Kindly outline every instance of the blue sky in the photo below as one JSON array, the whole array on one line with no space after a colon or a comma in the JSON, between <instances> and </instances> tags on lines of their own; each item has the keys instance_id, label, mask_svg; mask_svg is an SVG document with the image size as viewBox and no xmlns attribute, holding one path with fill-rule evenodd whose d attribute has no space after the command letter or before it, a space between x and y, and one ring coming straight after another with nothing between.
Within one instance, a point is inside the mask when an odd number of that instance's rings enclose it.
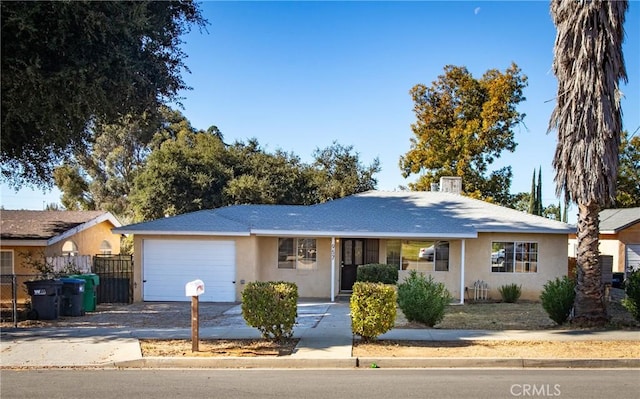
<instances>
[{"instance_id":1,"label":"blue sky","mask_svg":"<svg viewBox=\"0 0 640 399\"><path fill-rule=\"evenodd\" d=\"M515 128L517 147L515 153L504 153L494 167L511 165L513 170L512 193L530 190L532 171L542 166L544 204L558 203L554 191L552 160L556 141L555 133L546 133L556 89L556 81L551 69L555 31L546 1L522 2L451 1L447 2L293 2L206 2L202 4L203 15L209 20L208 33L195 30L185 37L184 48L191 74L185 74L185 82L194 89L183 93L183 112L196 128L219 127L227 142L256 138L269 152L278 149L294 153L309 163L314 149L327 147L334 141L354 147L363 163L370 164L376 156L381 160L382 172L377 175L379 190L393 190L414 180L416 175L403 180L398 164L399 158L410 149L411 125L415 120L409 90L417 83L431 84L447 64L466 66L476 78L489 69L505 69L514 61L528 78L525 101L517 108L527 115L522 126ZM639 1L632 1L627 16L624 50L629 82L623 89L624 128L632 133L639 127L640 65ZM43 203L59 202L58 190L44 193L28 189L16 193L2 185L2 204L8 209L21 208L42 209Z\"/></svg>"}]
</instances>

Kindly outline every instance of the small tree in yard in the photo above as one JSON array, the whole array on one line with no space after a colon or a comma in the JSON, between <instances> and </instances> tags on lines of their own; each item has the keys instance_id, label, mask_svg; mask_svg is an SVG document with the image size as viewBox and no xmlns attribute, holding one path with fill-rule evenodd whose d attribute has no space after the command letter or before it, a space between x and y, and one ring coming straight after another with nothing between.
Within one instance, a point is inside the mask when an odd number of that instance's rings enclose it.
<instances>
[{"instance_id":1,"label":"small tree in yard","mask_svg":"<svg viewBox=\"0 0 640 399\"><path fill-rule=\"evenodd\" d=\"M553 321L560 325L566 321L570 315L572 310L575 297L575 282L566 276L549 281L544 285L540 298L542 302L542 306Z\"/></svg>"},{"instance_id":2,"label":"small tree in yard","mask_svg":"<svg viewBox=\"0 0 640 399\"><path fill-rule=\"evenodd\" d=\"M258 329L264 338L274 341L282 341L293 336L293 327L295 323L297 315L297 303L298 295L296 283L284 282L249 282L242 293L242 314L247 324Z\"/></svg>"},{"instance_id":3,"label":"small tree in yard","mask_svg":"<svg viewBox=\"0 0 640 399\"><path fill-rule=\"evenodd\" d=\"M379 283L361 282L356 282L353 286L353 290L350 302L351 317L353 333L360 336L364 342L370 341L374 339L378 336L390 330L395 325L396 311L396 292L393 286Z\"/></svg>"},{"instance_id":4,"label":"small tree in yard","mask_svg":"<svg viewBox=\"0 0 640 399\"><path fill-rule=\"evenodd\" d=\"M640 270L637 270L630 273L626 280L624 284L625 292L627 297L623 299L622 304L632 315L637 321L640 321Z\"/></svg>"},{"instance_id":5,"label":"small tree in yard","mask_svg":"<svg viewBox=\"0 0 640 399\"><path fill-rule=\"evenodd\" d=\"M443 283L435 282L432 276L425 277L422 273L418 273L412 269L410 273L403 282L398 285L398 304L408 321L416 321L431 327L440 322L444 318L446 306L448 305L452 298L450 294Z\"/></svg>"}]
</instances>

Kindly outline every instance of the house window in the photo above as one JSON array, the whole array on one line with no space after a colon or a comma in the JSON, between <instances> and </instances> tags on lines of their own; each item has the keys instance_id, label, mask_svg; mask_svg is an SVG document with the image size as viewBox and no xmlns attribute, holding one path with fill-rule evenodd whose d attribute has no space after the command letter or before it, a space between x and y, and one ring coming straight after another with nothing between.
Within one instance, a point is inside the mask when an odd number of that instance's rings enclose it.
<instances>
[{"instance_id":1,"label":"house window","mask_svg":"<svg viewBox=\"0 0 640 399\"><path fill-rule=\"evenodd\" d=\"M509 273L536 273L538 260L538 244L534 242L493 242L491 257L492 272Z\"/></svg>"},{"instance_id":2,"label":"house window","mask_svg":"<svg viewBox=\"0 0 640 399\"><path fill-rule=\"evenodd\" d=\"M74 256L78 255L78 250L77 246L74 241L68 240L63 244L62 249L62 255L65 256Z\"/></svg>"},{"instance_id":3,"label":"house window","mask_svg":"<svg viewBox=\"0 0 640 399\"><path fill-rule=\"evenodd\" d=\"M434 271L449 271L449 242L445 241L387 240L387 264L396 265L401 270L414 270L427 272Z\"/></svg>"},{"instance_id":4,"label":"house window","mask_svg":"<svg viewBox=\"0 0 640 399\"><path fill-rule=\"evenodd\" d=\"M0 252L0 274L2 277L0 280L0 284L12 284L12 277L9 277L14 274L13 251L9 250L4 250Z\"/></svg>"},{"instance_id":5,"label":"house window","mask_svg":"<svg viewBox=\"0 0 640 399\"><path fill-rule=\"evenodd\" d=\"M106 255L110 255L112 250L111 244L106 240L104 240L101 242L100 249L101 254Z\"/></svg>"},{"instance_id":6,"label":"house window","mask_svg":"<svg viewBox=\"0 0 640 399\"><path fill-rule=\"evenodd\" d=\"M278 268L283 269L291 269L312 270L317 268L317 261L316 257L317 251L316 239L312 238L279 238L278 247Z\"/></svg>"}]
</instances>

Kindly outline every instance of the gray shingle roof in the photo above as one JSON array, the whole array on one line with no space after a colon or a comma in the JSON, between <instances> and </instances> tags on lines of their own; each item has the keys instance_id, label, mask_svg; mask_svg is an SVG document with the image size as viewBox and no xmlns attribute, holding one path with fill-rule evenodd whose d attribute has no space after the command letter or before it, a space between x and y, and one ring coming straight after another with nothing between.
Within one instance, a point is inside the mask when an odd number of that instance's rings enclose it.
<instances>
[{"instance_id":1,"label":"gray shingle roof","mask_svg":"<svg viewBox=\"0 0 640 399\"><path fill-rule=\"evenodd\" d=\"M634 224L640 222L640 207L635 208L615 209L610 209L602 210L599 215L600 222L599 223L599 228L601 233L606 232L617 232Z\"/></svg>"},{"instance_id":2,"label":"gray shingle roof","mask_svg":"<svg viewBox=\"0 0 640 399\"><path fill-rule=\"evenodd\" d=\"M392 192L371 191L312 206L248 205L231 206L214 210L202 211L119 228L113 231L121 233L172 234L247 235L301 235L357 237L407 237L474 238L480 232L507 232L567 234L575 230L572 226L559 222L455 194L436 192Z\"/></svg>"},{"instance_id":3,"label":"gray shingle roof","mask_svg":"<svg viewBox=\"0 0 640 399\"><path fill-rule=\"evenodd\" d=\"M62 234L84 223L88 222L108 213L104 211L44 211L22 210L0 210L0 217L1 221L0 236L3 239L11 239L46 240Z\"/></svg>"}]
</instances>

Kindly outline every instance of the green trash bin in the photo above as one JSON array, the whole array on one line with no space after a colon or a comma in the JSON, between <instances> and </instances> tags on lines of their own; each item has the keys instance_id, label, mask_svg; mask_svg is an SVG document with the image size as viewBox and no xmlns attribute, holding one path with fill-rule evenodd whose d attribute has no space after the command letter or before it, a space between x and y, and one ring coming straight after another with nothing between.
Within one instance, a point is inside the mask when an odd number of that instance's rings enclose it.
<instances>
[{"instance_id":1,"label":"green trash bin","mask_svg":"<svg viewBox=\"0 0 640 399\"><path fill-rule=\"evenodd\" d=\"M73 275L69 276L70 278L81 279L85 281L83 302L84 306L84 310L87 312L93 312L96 310L97 302L97 285L99 285L99 275L91 273L89 274L85 274Z\"/></svg>"}]
</instances>

